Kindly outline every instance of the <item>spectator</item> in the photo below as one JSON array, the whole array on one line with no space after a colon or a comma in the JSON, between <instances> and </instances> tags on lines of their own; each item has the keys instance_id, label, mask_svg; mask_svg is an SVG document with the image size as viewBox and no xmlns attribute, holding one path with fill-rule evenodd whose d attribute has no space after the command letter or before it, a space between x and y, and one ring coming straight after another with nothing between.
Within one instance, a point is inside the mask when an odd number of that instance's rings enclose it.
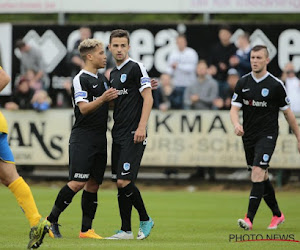
<instances>
[{"instance_id":1,"label":"spectator","mask_svg":"<svg viewBox=\"0 0 300 250\"><path fill-rule=\"evenodd\" d=\"M285 83L286 88L287 92L287 96L289 97L291 102L290 106L292 111L300 114L300 80L296 75L296 74L293 63L291 62L290 62L286 64L281 78Z\"/></svg>"},{"instance_id":2,"label":"spectator","mask_svg":"<svg viewBox=\"0 0 300 250\"><path fill-rule=\"evenodd\" d=\"M29 80L30 83L29 84L30 87L35 90L39 90L42 89L43 85L42 87L42 82L38 80L37 80L36 76L36 72L33 70L27 70L27 71L24 76L25 78Z\"/></svg>"},{"instance_id":3,"label":"spectator","mask_svg":"<svg viewBox=\"0 0 300 250\"><path fill-rule=\"evenodd\" d=\"M170 75L163 73L161 75L159 80L160 86L158 89L153 91L154 104L154 108L156 108L162 111L166 111L170 109L178 109L182 108L180 95L173 85L172 82Z\"/></svg>"},{"instance_id":4,"label":"spectator","mask_svg":"<svg viewBox=\"0 0 300 250\"><path fill-rule=\"evenodd\" d=\"M218 33L219 41L212 49L211 54L209 72L218 82L219 84L219 91L222 92L224 87L226 87L226 84L227 72L229 68L229 60L231 56L235 55L236 51L236 46L232 43L231 43L230 39L232 35L230 27L226 25L227 26L221 26Z\"/></svg>"},{"instance_id":5,"label":"spectator","mask_svg":"<svg viewBox=\"0 0 300 250\"><path fill-rule=\"evenodd\" d=\"M52 101L51 102L51 98L47 95L49 94L44 90L37 90L34 95L31 101L32 105L35 110L39 112L44 111L49 109Z\"/></svg>"},{"instance_id":6,"label":"spectator","mask_svg":"<svg viewBox=\"0 0 300 250\"><path fill-rule=\"evenodd\" d=\"M21 75L25 75L27 71L31 70L36 73L34 76L33 81L38 82L40 81L43 85L43 88L47 90L49 87L49 80L48 76L45 71L45 64L43 60L42 54L39 49L33 47L27 44L22 40L17 40L16 43L16 47L20 50L21 54L20 65L20 71Z\"/></svg>"},{"instance_id":7,"label":"spectator","mask_svg":"<svg viewBox=\"0 0 300 250\"><path fill-rule=\"evenodd\" d=\"M30 88L29 83L30 85L30 81L29 80L25 78L21 78L16 89L13 94L10 102L8 102L5 104L5 108L9 110L28 109L32 109L32 98L35 92L34 89Z\"/></svg>"},{"instance_id":8,"label":"spectator","mask_svg":"<svg viewBox=\"0 0 300 250\"><path fill-rule=\"evenodd\" d=\"M187 87L184 96L184 104L186 109L212 109L214 100L218 97L218 84L215 79L212 78L208 73L208 68L207 64L205 60L200 60L197 66L197 74L198 78L191 86Z\"/></svg>"},{"instance_id":9,"label":"spectator","mask_svg":"<svg viewBox=\"0 0 300 250\"><path fill-rule=\"evenodd\" d=\"M249 39L249 35L248 33L244 33L238 37L238 39L237 43L238 49L236 52L236 54L230 57L229 62L231 67L236 68L240 76L242 76L250 72L251 71L250 58L251 47Z\"/></svg>"},{"instance_id":10,"label":"spectator","mask_svg":"<svg viewBox=\"0 0 300 250\"><path fill-rule=\"evenodd\" d=\"M92 38L92 33L90 28L86 26L82 26L79 30L80 34L80 39L75 42L73 49L67 56L67 59L70 71L70 75L73 79L77 73L85 66L84 62L80 56L78 49L79 44L84 40L90 38Z\"/></svg>"},{"instance_id":11,"label":"spectator","mask_svg":"<svg viewBox=\"0 0 300 250\"><path fill-rule=\"evenodd\" d=\"M220 93L218 98L214 100L214 106L221 110L229 110L231 106L231 99L234 92L234 87L235 89L236 84L240 77L237 70L234 68L232 68L228 70L227 77L227 82L228 86L224 89L223 93Z\"/></svg>"},{"instance_id":12,"label":"spectator","mask_svg":"<svg viewBox=\"0 0 300 250\"><path fill-rule=\"evenodd\" d=\"M168 68L167 73L172 76L174 86L176 90L180 94L181 102L181 107L183 107L183 97L185 88L189 86L195 81L196 77L196 68L198 60L198 56L197 52L193 49L187 46L187 41L185 35L182 34L178 36L176 41L177 45L177 49L171 52L168 59Z\"/></svg>"}]
</instances>

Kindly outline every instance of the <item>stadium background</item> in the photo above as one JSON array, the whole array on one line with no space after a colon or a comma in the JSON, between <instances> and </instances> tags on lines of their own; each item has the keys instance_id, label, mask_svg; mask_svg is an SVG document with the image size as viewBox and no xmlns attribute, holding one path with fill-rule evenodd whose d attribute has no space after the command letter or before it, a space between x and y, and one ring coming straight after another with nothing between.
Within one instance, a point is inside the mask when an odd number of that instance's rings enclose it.
<instances>
[{"instance_id":1,"label":"stadium background","mask_svg":"<svg viewBox=\"0 0 300 250\"><path fill-rule=\"evenodd\" d=\"M209 45L217 41L217 30L220 24L230 24L234 33L240 29L253 34L256 30L261 30L252 42L263 42L274 47L274 55L269 69L274 75L279 76L286 60L293 60L298 73L300 69L300 28L300 2L296 0L292 1L184 1L152 1L146 4L139 1L129 1L112 4L105 1L85 1L83 8L79 1L72 1L71 5L65 1L10 1L0 0L0 28L4 27L1 33L1 49L4 65L13 78L12 84L1 97L1 104L8 100L10 91L14 88L13 83L19 71L19 62L14 50L14 43L16 39L25 37L30 31L35 31L41 38L46 31L51 30L67 50L69 35L83 25L87 25L107 43L107 33L114 28L122 27L129 30L131 34L141 32L133 48L142 48L135 59L145 61L151 76L158 77L161 69L154 63L158 61L154 56L160 53L159 49L174 44L176 35L184 30L190 47L195 48L201 58L207 58ZM170 191L174 189L175 200L182 204L186 202L199 208L191 212L192 217L181 223L186 227L190 227L189 222L197 216L197 210L205 213L204 217L214 217L218 211L211 208L223 206L229 217L217 229L222 236L211 238L214 228L209 228L208 233L201 230L201 240L210 245L204 245L198 242L199 233L191 240L192 244L188 245L181 244L190 240L188 236L171 247L176 249L197 249L201 247L209 249L234 248L229 242L228 235L233 233L242 234L231 225L227 228L227 223L234 224L237 214L244 212L248 190L240 193L235 189L249 189L248 175L238 180L233 174L236 170L231 167L243 168L245 164L240 144L229 151L224 150L223 155L239 154L239 158L223 160L221 156L215 164L208 164L214 157L218 159L219 147L209 147L209 158L205 161L198 156L191 160L189 155L180 155L181 148L175 146L179 143L188 144L182 138L188 134L179 129L175 136L163 127L156 129L153 121L152 134L157 143L151 146L149 157L155 145L172 144L159 149L150 161L166 156L161 163L149 164L142 169L139 182L145 190L150 189L146 196L159 204L152 209L157 212L167 208L162 201L171 196ZM68 139L72 117L72 110L55 110L45 114L39 114L32 111L4 112L8 119L10 130L16 131L10 139L12 148L17 157L17 164L20 171L32 185L42 212L47 213L58 188L63 184L57 180L67 180L67 144L59 145L60 138ZM299 195L300 158L295 149L296 141L286 126L282 124L281 136L283 141L277 148L278 160L274 159L275 170L270 170L274 181L280 189L279 199L285 202L284 206L295 217L289 228L285 228L278 234L295 234L295 238L299 240L299 217L296 211L297 201L293 202L294 197ZM213 124L196 125L188 135L193 137L202 136L214 139L220 137L229 138L233 137L226 111L214 111L213 117L226 117L222 121L229 133L222 132L220 123L215 123L216 135L211 135L205 129ZM210 112L179 112L170 112L174 120L169 123L176 129L182 116L187 113L189 118L186 127L190 126L197 116L201 116L201 121L208 121ZM52 87L54 92L60 89L58 77L66 77L64 70L64 57L49 73L52 82L58 81ZM163 239L154 238L146 247L154 249L163 248L170 248L169 241L166 246ZM68 114L67 125L54 130L50 122ZM47 147L57 144L63 148L65 158L61 162L54 159L60 152ZM109 183L109 174L106 174L105 186L107 190L103 197L114 196ZM149 35L151 42L148 47L141 43L144 34ZM74 218L80 214L75 208L80 206L75 202L70 212ZM172 205L177 207L187 215L191 206L181 207L176 202ZM54 193L46 198L40 198L47 195L48 186L54 187ZM235 200L241 208L234 208L226 203ZM258 215L258 219L269 215L265 206L263 212ZM75 246L71 242L71 230L65 247ZM169 220L165 221L165 230L170 226L177 227ZM95 225L105 223L109 224L108 228L112 228L111 222L106 219ZM282 248L286 246L273 244L264 247ZM159 40L157 34L164 29L163 40ZM112 249L124 247L120 244L106 247ZM200 228L192 227L188 232L192 234ZM201 217L195 221L200 224L205 220ZM198 196L188 200L191 192ZM7 193L2 187L1 192L4 198ZM8 47L3 48L3 40L7 41ZM195 175L200 166L202 170L200 175ZM162 114L154 112L151 119ZM166 137L163 142L157 142L162 136ZM210 203L213 207L208 207L201 202ZM46 245L51 248L51 241L47 240ZM12 211L12 216L18 213L17 209ZM3 245L9 249L14 244ZM138 249L141 247L133 244L132 248ZM162 193L159 201L154 198ZM33 164L33 156L39 159ZM167 57L162 51L161 58ZM158 215L166 219L166 214ZM73 223L65 218L65 223ZM300 123L300 114L296 117ZM184 152L189 153L190 146ZM155 240L161 244L155 246ZM217 198L210 200L210 195ZM262 234L268 232L260 229ZM86 246L80 242L82 249ZM215 226L219 222L214 220ZM0 242L4 244L2 236ZM54 113L54 117L49 116ZM54 246L59 249L59 245Z\"/></svg>"}]
</instances>

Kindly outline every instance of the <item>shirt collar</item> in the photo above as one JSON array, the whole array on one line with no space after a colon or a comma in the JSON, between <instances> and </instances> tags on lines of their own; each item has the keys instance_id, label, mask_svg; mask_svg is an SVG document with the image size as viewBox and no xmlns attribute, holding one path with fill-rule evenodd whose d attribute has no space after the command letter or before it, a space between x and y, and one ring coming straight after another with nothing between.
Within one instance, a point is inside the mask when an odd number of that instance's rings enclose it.
<instances>
[{"instance_id":1,"label":"shirt collar","mask_svg":"<svg viewBox=\"0 0 300 250\"><path fill-rule=\"evenodd\" d=\"M252 71L251 74L251 75L253 79L254 79L256 83L258 83L262 81L269 76L270 73L268 72L262 77L259 79L257 79L254 75Z\"/></svg>"},{"instance_id":2,"label":"shirt collar","mask_svg":"<svg viewBox=\"0 0 300 250\"><path fill-rule=\"evenodd\" d=\"M85 73L96 78L98 78L98 75L96 74L94 74L86 70L82 69L81 72L84 73Z\"/></svg>"},{"instance_id":3,"label":"shirt collar","mask_svg":"<svg viewBox=\"0 0 300 250\"><path fill-rule=\"evenodd\" d=\"M132 60L130 57L126 59L123 63L118 66L115 67L119 70L131 60Z\"/></svg>"}]
</instances>

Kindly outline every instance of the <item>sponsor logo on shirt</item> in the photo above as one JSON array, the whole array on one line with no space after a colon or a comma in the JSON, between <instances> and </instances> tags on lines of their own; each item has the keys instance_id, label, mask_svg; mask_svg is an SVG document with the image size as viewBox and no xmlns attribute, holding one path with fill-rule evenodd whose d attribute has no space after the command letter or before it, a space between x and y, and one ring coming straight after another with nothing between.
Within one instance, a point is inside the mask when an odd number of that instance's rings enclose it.
<instances>
[{"instance_id":1,"label":"sponsor logo on shirt","mask_svg":"<svg viewBox=\"0 0 300 250\"><path fill-rule=\"evenodd\" d=\"M105 82L104 81L104 86L106 90L110 89L108 88L108 84Z\"/></svg>"},{"instance_id":2,"label":"sponsor logo on shirt","mask_svg":"<svg viewBox=\"0 0 300 250\"><path fill-rule=\"evenodd\" d=\"M85 98L87 98L87 92L85 91L82 91L75 93L75 99L80 97Z\"/></svg>"},{"instance_id":3,"label":"sponsor logo on shirt","mask_svg":"<svg viewBox=\"0 0 300 250\"><path fill-rule=\"evenodd\" d=\"M285 100L287 104L290 104L290 101L289 97L286 97Z\"/></svg>"},{"instance_id":4,"label":"sponsor logo on shirt","mask_svg":"<svg viewBox=\"0 0 300 250\"><path fill-rule=\"evenodd\" d=\"M122 90L118 90L118 95L127 95L128 93L128 89L123 88Z\"/></svg>"},{"instance_id":5,"label":"sponsor logo on shirt","mask_svg":"<svg viewBox=\"0 0 300 250\"><path fill-rule=\"evenodd\" d=\"M267 107L267 103L266 101L262 101L248 100L243 99L243 103L246 105L257 107Z\"/></svg>"},{"instance_id":6,"label":"sponsor logo on shirt","mask_svg":"<svg viewBox=\"0 0 300 250\"><path fill-rule=\"evenodd\" d=\"M238 95L235 93L234 92L232 99L232 101L235 101L237 99Z\"/></svg>"},{"instance_id":7,"label":"sponsor logo on shirt","mask_svg":"<svg viewBox=\"0 0 300 250\"><path fill-rule=\"evenodd\" d=\"M143 86L147 84L151 84L150 78L148 77L141 77L141 82L140 80L141 86Z\"/></svg>"}]
</instances>

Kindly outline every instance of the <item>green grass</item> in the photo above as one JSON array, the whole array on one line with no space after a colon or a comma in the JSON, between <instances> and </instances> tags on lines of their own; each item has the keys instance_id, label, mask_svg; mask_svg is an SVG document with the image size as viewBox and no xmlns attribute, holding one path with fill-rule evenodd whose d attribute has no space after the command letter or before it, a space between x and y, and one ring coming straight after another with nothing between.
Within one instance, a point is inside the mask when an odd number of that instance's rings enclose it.
<instances>
[{"instance_id":1,"label":"green grass","mask_svg":"<svg viewBox=\"0 0 300 250\"><path fill-rule=\"evenodd\" d=\"M295 240L300 240L300 222L299 209L300 205L299 192L278 192L278 198L281 208L285 213L287 222L275 231L266 230L271 218L271 213L263 201L255 219L254 230L250 232L244 231L238 228L236 223L237 219L243 217L248 203L248 192L242 191L205 191L187 192L183 187L181 191L150 191L144 188L142 194L149 213L155 221L155 226L149 238L143 241L132 240L128 241L117 241L82 239L78 238L81 222L80 193L75 196L72 203L60 217L61 231L64 239L51 239L47 235L40 249L165 249L282 249L287 247L291 249L299 249L299 243L270 241L266 242L245 242L241 243L229 242L229 235L261 234L264 236L268 234L294 234ZM28 242L29 225L13 196L7 188L1 185L0 190L1 201L0 206L0 249L25 249ZM115 190L100 190L98 197L99 203L98 210L93 225L96 232L103 236L111 236L115 230L119 229L120 221ZM60 187L34 186L32 190L41 214L45 216L50 212ZM137 212L134 210L132 218L132 229L136 237L139 223Z\"/></svg>"}]
</instances>

